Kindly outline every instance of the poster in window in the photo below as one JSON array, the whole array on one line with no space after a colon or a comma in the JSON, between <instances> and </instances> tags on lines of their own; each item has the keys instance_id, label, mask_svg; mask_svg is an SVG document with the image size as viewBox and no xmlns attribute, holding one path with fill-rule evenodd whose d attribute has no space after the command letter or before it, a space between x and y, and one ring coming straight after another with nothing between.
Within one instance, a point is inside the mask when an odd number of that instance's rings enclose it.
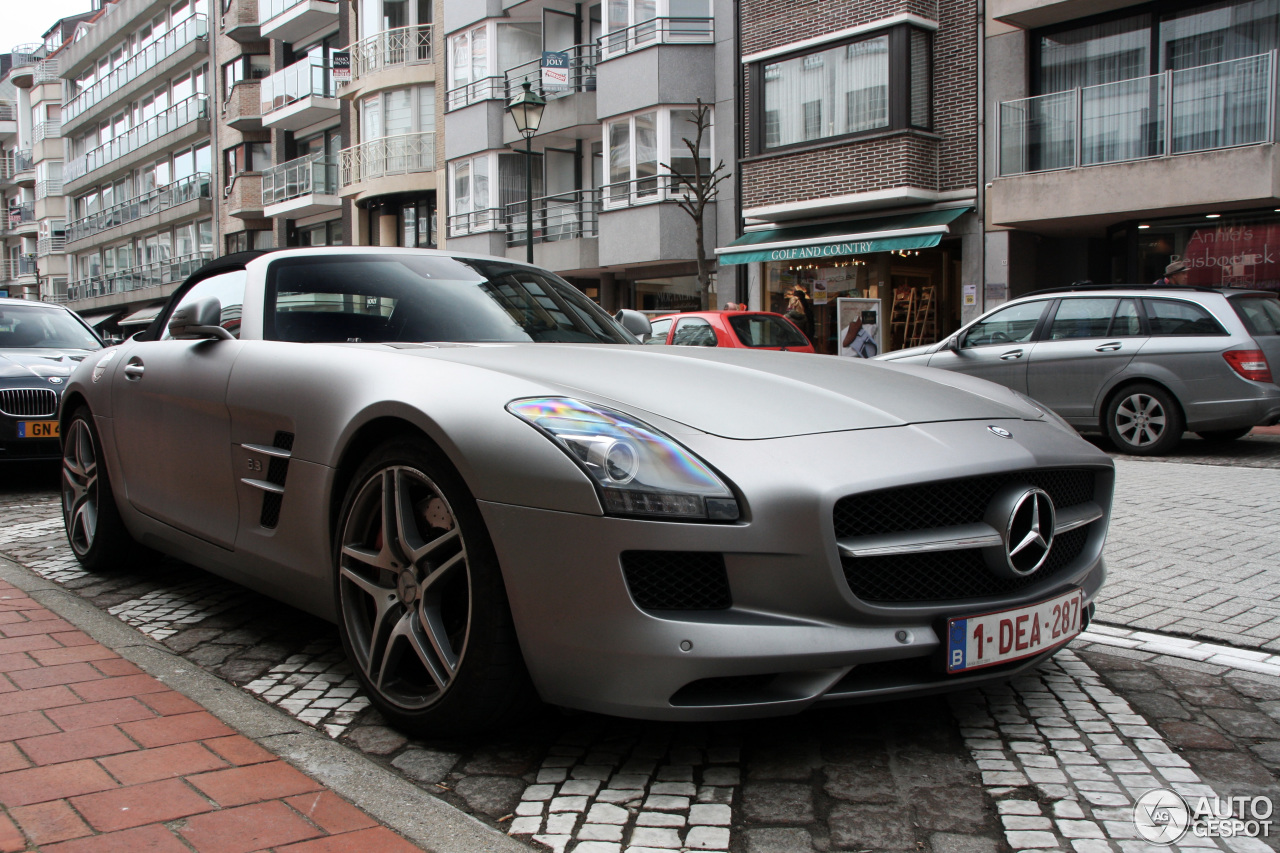
<instances>
[{"instance_id":1,"label":"poster in window","mask_svg":"<svg viewBox=\"0 0 1280 853\"><path fill-rule=\"evenodd\" d=\"M839 297L837 303L839 355L845 357L870 358L880 354L882 347L880 333L879 314L882 302L878 299Z\"/></svg>"}]
</instances>

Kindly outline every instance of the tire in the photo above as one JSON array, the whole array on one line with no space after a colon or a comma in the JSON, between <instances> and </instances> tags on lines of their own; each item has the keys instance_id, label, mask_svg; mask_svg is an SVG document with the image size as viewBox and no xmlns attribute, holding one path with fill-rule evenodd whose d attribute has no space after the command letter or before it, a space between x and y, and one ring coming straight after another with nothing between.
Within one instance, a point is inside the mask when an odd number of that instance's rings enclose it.
<instances>
[{"instance_id":1,"label":"tire","mask_svg":"<svg viewBox=\"0 0 1280 853\"><path fill-rule=\"evenodd\" d=\"M90 410L82 404L73 413L63 440L61 482L63 518L68 541L81 567L91 572L106 572L132 563L142 551L126 529L117 509L106 466L102 463L101 442Z\"/></svg>"},{"instance_id":2,"label":"tire","mask_svg":"<svg viewBox=\"0 0 1280 853\"><path fill-rule=\"evenodd\" d=\"M343 649L372 703L392 725L417 735L434 737L466 734L490 728L531 703L533 692L521 657L497 559L474 498L443 454L422 440L395 439L380 445L356 472L343 504L334 538L335 594Z\"/></svg>"},{"instance_id":3,"label":"tire","mask_svg":"<svg viewBox=\"0 0 1280 853\"><path fill-rule=\"evenodd\" d=\"M1171 452L1181 439L1185 423L1180 407L1172 395L1161 387L1146 383L1132 385L1121 390L1109 401L1105 416L1105 430L1119 451L1136 455L1161 455Z\"/></svg>"},{"instance_id":4,"label":"tire","mask_svg":"<svg viewBox=\"0 0 1280 853\"><path fill-rule=\"evenodd\" d=\"M1204 440L1214 442L1227 442L1237 440L1251 433L1252 427L1246 427L1238 429L1205 431L1195 433Z\"/></svg>"}]
</instances>

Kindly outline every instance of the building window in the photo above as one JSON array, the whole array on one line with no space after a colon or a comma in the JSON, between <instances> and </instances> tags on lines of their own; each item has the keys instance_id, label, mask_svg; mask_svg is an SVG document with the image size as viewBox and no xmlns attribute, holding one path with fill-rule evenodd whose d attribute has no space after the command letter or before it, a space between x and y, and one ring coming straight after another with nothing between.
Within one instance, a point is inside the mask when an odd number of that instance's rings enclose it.
<instances>
[{"instance_id":1,"label":"building window","mask_svg":"<svg viewBox=\"0 0 1280 853\"><path fill-rule=\"evenodd\" d=\"M448 226L449 236L456 236L493 230L502 227L510 205L523 205L525 201L525 157L524 153L488 152L473 157L451 162L448 167L450 189ZM541 155L535 155L536 161L533 166L533 190L535 199L543 194L544 180Z\"/></svg>"},{"instance_id":2,"label":"building window","mask_svg":"<svg viewBox=\"0 0 1280 853\"><path fill-rule=\"evenodd\" d=\"M289 246L333 246L344 245L342 221L338 219L307 226L301 226L291 229L290 233Z\"/></svg>"},{"instance_id":3,"label":"building window","mask_svg":"<svg viewBox=\"0 0 1280 853\"><path fill-rule=\"evenodd\" d=\"M446 96L446 109L457 109L482 100L505 97L505 80L501 75L503 70L539 60L543 49L541 23L499 23L491 21L452 36L448 40L448 90Z\"/></svg>"},{"instance_id":4,"label":"building window","mask_svg":"<svg viewBox=\"0 0 1280 853\"><path fill-rule=\"evenodd\" d=\"M234 86L238 83L245 80L259 80L271 75L270 56L263 54L252 54L243 56L223 65L224 96L229 97Z\"/></svg>"},{"instance_id":5,"label":"building window","mask_svg":"<svg viewBox=\"0 0 1280 853\"><path fill-rule=\"evenodd\" d=\"M661 200L681 193L681 176L692 177L697 168L684 140L693 140L697 134L693 121L696 111L686 108L663 108L613 120L605 124L606 155L609 181L605 188L604 203L607 208ZM698 159L702 173L709 174L713 127L709 126L704 132Z\"/></svg>"},{"instance_id":6,"label":"building window","mask_svg":"<svg viewBox=\"0 0 1280 853\"><path fill-rule=\"evenodd\" d=\"M360 11L359 28L361 39L382 32L416 24L423 25L432 23L431 0L360 0L359 11Z\"/></svg>"},{"instance_id":7,"label":"building window","mask_svg":"<svg viewBox=\"0 0 1280 853\"><path fill-rule=\"evenodd\" d=\"M433 85L388 90L360 100L360 141L418 133L434 132L435 126L435 94Z\"/></svg>"},{"instance_id":8,"label":"building window","mask_svg":"<svg viewBox=\"0 0 1280 853\"><path fill-rule=\"evenodd\" d=\"M713 36L711 0L606 0L605 34L600 43L606 58L657 44L669 43L710 42Z\"/></svg>"},{"instance_id":9,"label":"building window","mask_svg":"<svg viewBox=\"0 0 1280 853\"><path fill-rule=\"evenodd\" d=\"M923 29L904 25L808 53L758 63L752 68L753 90L762 92L752 143L755 153L808 142L893 129L914 128L929 130L932 116L932 85L931 34Z\"/></svg>"},{"instance_id":10,"label":"building window","mask_svg":"<svg viewBox=\"0 0 1280 853\"><path fill-rule=\"evenodd\" d=\"M269 143L261 142L246 142L232 147L224 151L224 162L223 185L228 187L237 175L246 172L257 172L265 170L271 166L271 156Z\"/></svg>"},{"instance_id":11,"label":"building window","mask_svg":"<svg viewBox=\"0 0 1280 853\"><path fill-rule=\"evenodd\" d=\"M262 230L248 230L224 236L226 250L228 254L236 252L274 248L274 235L272 231Z\"/></svg>"}]
</instances>

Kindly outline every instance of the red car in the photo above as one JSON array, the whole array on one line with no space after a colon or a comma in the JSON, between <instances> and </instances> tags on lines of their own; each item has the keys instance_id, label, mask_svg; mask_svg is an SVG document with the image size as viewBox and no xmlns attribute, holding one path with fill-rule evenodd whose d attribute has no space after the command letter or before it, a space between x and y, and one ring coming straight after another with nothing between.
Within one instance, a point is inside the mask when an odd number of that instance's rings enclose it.
<instances>
[{"instance_id":1,"label":"red car","mask_svg":"<svg viewBox=\"0 0 1280 853\"><path fill-rule=\"evenodd\" d=\"M814 349L811 343L797 326L784 316L776 313L753 311L706 311L665 315L651 319L652 332L644 343L695 346L749 348L814 353Z\"/></svg>"}]
</instances>

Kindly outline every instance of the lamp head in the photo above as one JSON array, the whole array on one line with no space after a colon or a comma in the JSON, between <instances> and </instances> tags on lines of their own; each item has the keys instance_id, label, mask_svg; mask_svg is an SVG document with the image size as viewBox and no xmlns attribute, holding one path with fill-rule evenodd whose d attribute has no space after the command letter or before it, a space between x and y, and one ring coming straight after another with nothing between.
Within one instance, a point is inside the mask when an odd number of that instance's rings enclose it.
<instances>
[{"instance_id":1,"label":"lamp head","mask_svg":"<svg viewBox=\"0 0 1280 853\"><path fill-rule=\"evenodd\" d=\"M531 83L526 81L523 85L523 90L515 95L508 104L507 111L511 113L517 129L525 138L530 138L537 132L546 103L545 99L540 95L532 90Z\"/></svg>"}]
</instances>

